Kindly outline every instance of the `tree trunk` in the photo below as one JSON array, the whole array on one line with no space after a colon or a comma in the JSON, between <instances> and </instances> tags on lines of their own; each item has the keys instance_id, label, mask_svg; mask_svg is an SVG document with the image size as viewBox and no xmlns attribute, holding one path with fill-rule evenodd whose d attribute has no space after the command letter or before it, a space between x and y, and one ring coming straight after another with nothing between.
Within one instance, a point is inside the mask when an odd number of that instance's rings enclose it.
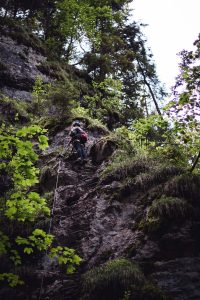
<instances>
[{"instance_id":1,"label":"tree trunk","mask_svg":"<svg viewBox=\"0 0 200 300\"><path fill-rule=\"evenodd\" d=\"M4 18L8 17L7 16L8 10L8 6L9 0L7 0L5 3L5 11Z\"/></svg>"},{"instance_id":2,"label":"tree trunk","mask_svg":"<svg viewBox=\"0 0 200 300\"><path fill-rule=\"evenodd\" d=\"M151 87L151 86L147 80L143 69L141 66L141 65L138 59L137 60L139 67L140 70L142 74L143 78L145 84L148 88L154 103L157 111L160 116L162 116L161 112L159 107L155 96Z\"/></svg>"},{"instance_id":3,"label":"tree trunk","mask_svg":"<svg viewBox=\"0 0 200 300\"><path fill-rule=\"evenodd\" d=\"M199 160L200 156L200 150L190 170L191 174L192 173L196 166Z\"/></svg>"}]
</instances>

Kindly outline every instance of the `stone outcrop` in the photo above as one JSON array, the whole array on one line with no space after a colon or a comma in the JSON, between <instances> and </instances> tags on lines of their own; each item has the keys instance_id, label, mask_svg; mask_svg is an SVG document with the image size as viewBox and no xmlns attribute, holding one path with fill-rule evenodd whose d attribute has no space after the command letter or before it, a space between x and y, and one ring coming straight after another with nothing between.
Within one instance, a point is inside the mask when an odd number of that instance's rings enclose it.
<instances>
[{"instance_id":1,"label":"stone outcrop","mask_svg":"<svg viewBox=\"0 0 200 300\"><path fill-rule=\"evenodd\" d=\"M0 293L2 297L10 299L37 299L39 293L42 277L44 280L41 299L50 300L80 300L82 296L81 285L81 274L94 267L101 265L110 260L117 258L124 257L136 262L144 273L146 279L158 286L168 297L167 299L180 300L198 300L200 283L199 275L200 261L199 253L200 247L198 212L196 208L196 217L190 217L186 215L182 218L175 216L158 228L153 230L145 224L145 215L153 199L160 196L161 191L169 192L169 185L172 185L176 177L180 181L180 170L175 168L167 169L166 177L160 175L156 182L150 184L148 179L148 187L129 186L128 190L125 190L120 179L116 174L103 179L101 173L114 151L106 152L100 162L93 164L91 159L95 154L94 148L98 141L90 132L87 148L89 157L86 165L80 165L76 160L76 156L70 147L67 150L65 146L68 142L69 127L51 137L51 144L41 157L40 166L42 171L40 184L38 188L42 194L50 193L54 195L59 161L60 167L52 227L51 231L55 236L58 244L74 248L84 261L75 275L66 275L54 261L48 261L44 256L37 266L33 265L31 271L25 272L26 287L12 292L4 290ZM185 182L181 189L182 196L190 199L198 208L198 196L193 191L198 189L199 176L194 179L195 183L187 195ZM131 166L127 174L136 176L148 168L143 161ZM178 186L176 191L172 188L172 193L177 196ZM25 289L29 297L24 294ZM57 151L62 147L63 151ZM98 150L95 155L98 157Z\"/></svg>"},{"instance_id":2,"label":"stone outcrop","mask_svg":"<svg viewBox=\"0 0 200 300\"><path fill-rule=\"evenodd\" d=\"M41 184L45 191L53 191L53 181L55 187L55 177L59 159L61 164L53 222L53 233L60 244L74 248L83 259L83 263L77 274L71 277L59 272L57 267L51 268L44 264L44 271L36 271L38 280L45 273L43 299L74 299L81 299L80 274L109 260L122 257L130 259L139 264L146 278L155 284L171 299L178 300L199 299L199 287L200 283L199 276L199 249L200 245L199 234L199 222L186 219L179 222L170 221L169 226L161 228L161 231L146 231L144 226L138 226L138 216L144 215L146 208L145 202L151 201L151 197L155 198L155 187L147 191L140 191L136 193L130 191L119 199L112 196L120 187L120 182L113 179L108 183L100 177L101 171L104 167L105 162L95 164L89 159L85 167L76 163L74 154L70 152L54 160L48 159L56 148L55 144L60 146L63 142L63 133L59 132L52 140L52 144L44 156L46 169L43 180ZM88 144L88 152L94 156L94 150L97 140L90 136ZM112 150L104 159L109 160ZM49 166L49 174L47 171Z\"/></svg>"},{"instance_id":3,"label":"stone outcrop","mask_svg":"<svg viewBox=\"0 0 200 300\"><path fill-rule=\"evenodd\" d=\"M149 166L147 161L140 161L129 167L123 179L120 174L113 173L103 177L102 172L108 163L112 161L112 156L117 148L117 144L106 136L107 132L103 132L97 129L88 130L89 138L87 146L88 160L86 164L82 165L76 162L76 155L71 147L67 148L69 128L65 130L55 130L50 138L50 146L40 157L39 166L41 170L40 182L35 188L46 197L51 205L54 197L57 175L58 180L51 231L59 245L74 248L84 261L76 273L68 276L54 261L49 260L45 257L40 257L36 266L30 259L28 267L18 272L26 282L25 286L12 289L4 288L0 290L0 298L12 300L33 300L39 298L45 300L80 300L82 296L81 283L81 275L93 267L99 266L112 259L124 257L138 263L146 279L153 283L167 295L167 299L178 300L200 300L200 280L199 276L200 268L200 224L199 220L200 212L199 206L200 180L198 175L193 177L191 182L181 178L183 171L175 167L154 174L151 170L153 165ZM41 76L45 83L54 80L42 71L41 64L46 61L45 55L28 43L24 44L8 34L6 27L1 28L0 47L0 91L11 97L31 101L31 90L36 77ZM168 210L163 207L163 220L154 219L148 220L148 215L152 202L159 199L164 195L170 197L178 198L181 205L187 202L187 209L181 206L180 211L175 209L170 217ZM12 184L6 174L0 174L0 189L4 192L8 190ZM128 177L132 179L129 183L124 183ZM10 108L4 104L2 111ZM49 228L49 223L44 225L45 229ZM140 175L137 181L133 180ZM43 285L41 290L41 281Z\"/></svg>"},{"instance_id":4,"label":"stone outcrop","mask_svg":"<svg viewBox=\"0 0 200 300\"><path fill-rule=\"evenodd\" d=\"M0 67L0 91L12 98L23 99L21 100L31 101L31 97L32 87L34 83L37 76L40 76L44 82L48 82L52 79L39 71L37 67L42 63L46 61L46 57L32 48L19 43L15 40L8 36L1 35L0 40L0 56L1 60Z\"/></svg>"},{"instance_id":5,"label":"stone outcrop","mask_svg":"<svg viewBox=\"0 0 200 300\"><path fill-rule=\"evenodd\" d=\"M80 94L80 99L82 94L88 87L88 83L90 84L92 80L88 75L86 76L83 71L77 69L66 65L64 69L59 62L54 62L52 57L48 56L47 51L39 38L29 32L27 27L18 25L13 21L0 18L0 92L12 98L27 101L32 101L32 89L37 77L40 77L44 83L51 83L59 80L63 82L66 80L73 81L73 83Z\"/></svg>"}]
</instances>

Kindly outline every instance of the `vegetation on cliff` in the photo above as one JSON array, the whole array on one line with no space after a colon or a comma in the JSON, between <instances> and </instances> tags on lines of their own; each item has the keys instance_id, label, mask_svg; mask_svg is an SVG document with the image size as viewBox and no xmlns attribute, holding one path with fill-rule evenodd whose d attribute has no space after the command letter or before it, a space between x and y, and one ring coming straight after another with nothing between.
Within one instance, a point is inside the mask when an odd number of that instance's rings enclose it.
<instances>
[{"instance_id":1,"label":"vegetation on cliff","mask_svg":"<svg viewBox=\"0 0 200 300\"><path fill-rule=\"evenodd\" d=\"M45 176L44 170L39 183L39 164L42 169L42 163L38 161L42 151L49 145L47 135L51 139L59 130L63 129L75 119L81 119L91 134L97 130L101 137L90 153L102 152L108 147L113 148L104 166L98 174L99 185L117 183L114 193L106 195L111 204L115 200L126 202L127 198L137 196L136 202L144 209L135 218L134 228L142 231L149 235L159 234L167 228L199 217L199 174L200 170L199 133L199 58L200 38L195 43L195 50L181 52L180 74L174 89L174 98L164 107L161 103L165 94L157 77L151 53L146 47L139 24L129 22L128 0L112 1L78 1L74 0L44 1L5 1L0 8L0 30L2 35L11 37L18 43L31 47L47 55L47 60L38 66L38 70L52 78L51 82L47 83L37 76L32 91L32 103L22 102L1 94L0 113L1 118L0 139L1 218L0 245L0 254L6 261L1 267L0 280L7 281L11 287L22 283L19 274L20 264L33 265L43 252L48 251L51 258L57 258L59 263L67 265L67 272L71 273L81 260L74 250L62 245L56 245L53 235L49 234L45 222L49 222L50 214L49 201L42 195L40 185ZM114 260L87 272L83 278L83 287L84 299L164 299L160 291L155 289L145 278L138 266L127 260ZM0 75L4 77L7 67L5 60L0 63ZM93 162L99 165L104 159L103 155L100 159L94 158ZM112 292L112 298L110 292L117 285L116 295ZM37 227L42 221L45 226Z\"/></svg>"}]
</instances>

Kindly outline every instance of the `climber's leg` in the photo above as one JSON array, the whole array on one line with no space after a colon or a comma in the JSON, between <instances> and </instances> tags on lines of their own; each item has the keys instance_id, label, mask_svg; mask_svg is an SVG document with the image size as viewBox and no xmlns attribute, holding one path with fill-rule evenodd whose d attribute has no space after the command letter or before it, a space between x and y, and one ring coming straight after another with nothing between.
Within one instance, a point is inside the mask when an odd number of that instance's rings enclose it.
<instances>
[{"instance_id":1,"label":"climber's leg","mask_svg":"<svg viewBox=\"0 0 200 300\"><path fill-rule=\"evenodd\" d=\"M75 141L73 144L74 147L78 155L78 159L79 157L82 161L84 158L84 154L81 143L79 141Z\"/></svg>"},{"instance_id":2,"label":"climber's leg","mask_svg":"<svg viewBox=\"0 0 200 300\"><path fill-rule=\"evenodd\" d=\"M81 153L82 151L81 157L83 161L86 157L86 153L85 146L84 144L81 144Z\"/></svg>"}]
</instances>

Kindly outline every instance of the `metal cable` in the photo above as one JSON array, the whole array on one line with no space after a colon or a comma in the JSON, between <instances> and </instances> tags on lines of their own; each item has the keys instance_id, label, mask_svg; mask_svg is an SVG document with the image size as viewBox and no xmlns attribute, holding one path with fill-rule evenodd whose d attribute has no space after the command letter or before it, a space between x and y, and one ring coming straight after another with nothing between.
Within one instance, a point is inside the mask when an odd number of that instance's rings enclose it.
<instances>
[{"instance_id":1,"label":"metal cable","mask_svg":"<svg viewBox=\"0 0 200 300\"><path fill-rule=\"evenodd\" d=\"M59 179L60 168L61 162L60 160L58 164L58 169L57 174L55 190L54 195L53 203L51 212L51 216L49 224L48 234L50 234L53 220L54 212L55 205L57 200L57 191ZM42 294L43 285L44 281L44 273L43 273L41 281L39 296L38 300L41 300ZM45 257L47 257L48 247L46 250Z\"/></svg>"}]
</instances>

